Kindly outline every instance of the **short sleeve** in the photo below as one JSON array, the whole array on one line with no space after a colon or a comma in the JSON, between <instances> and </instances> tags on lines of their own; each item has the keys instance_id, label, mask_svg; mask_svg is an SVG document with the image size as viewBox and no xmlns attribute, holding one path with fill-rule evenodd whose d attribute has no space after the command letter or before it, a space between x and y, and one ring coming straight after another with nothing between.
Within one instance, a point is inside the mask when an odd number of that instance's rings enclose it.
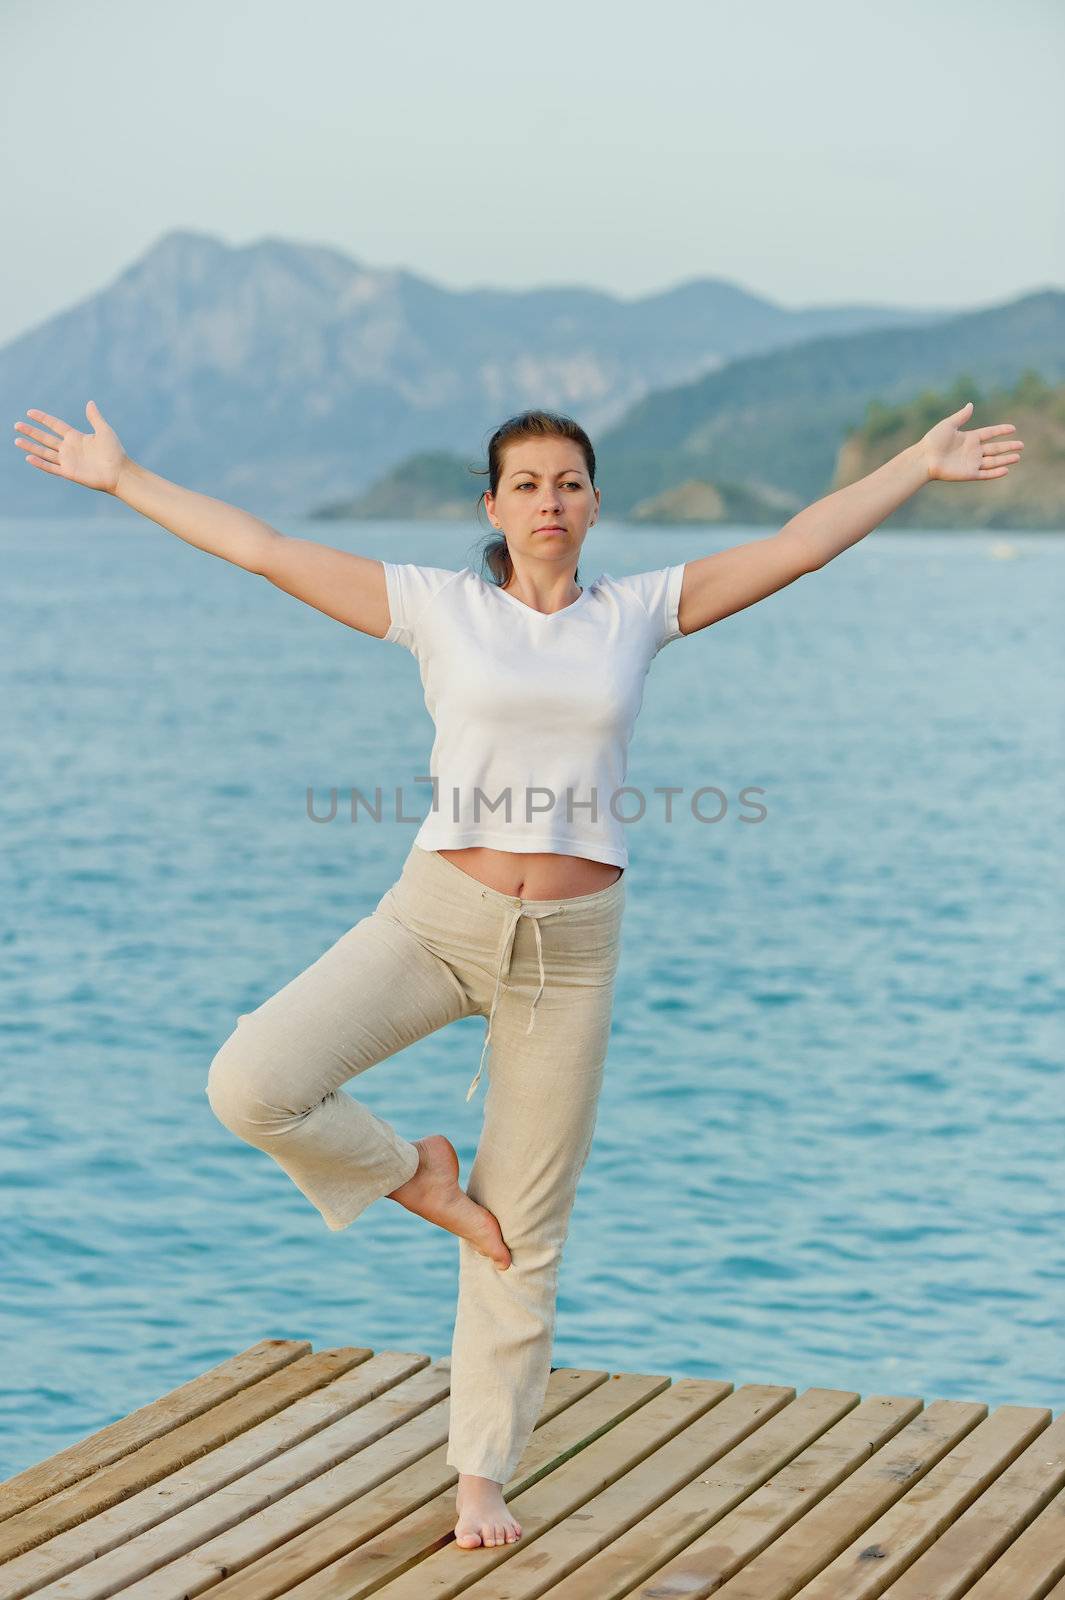
<instances>
[{"instance_id":1,"label":"short sleeve","mask_svg":"<svg viewBox=\"0 0 1065 1600\"><path fill-rule=\"evenodd\" d=\"M454 570L408 563L383 562L391 622L383 638L387 641L398 643L417 653L419 619L444 585L457 575Z\"/></svg>"},{"instance_id":2,"label":"short sleeve","mask_svg":"<svg viewBox=\"0 0 1065 1600\"><path fill-rule=\"evenodd\" d=\"M682 636L678 617L685 562L666 567L625 576L615 580L617 585L633 594L646 612L651 622L653 646L655 654L668 643Z\"/></svg>"}]
</instances>

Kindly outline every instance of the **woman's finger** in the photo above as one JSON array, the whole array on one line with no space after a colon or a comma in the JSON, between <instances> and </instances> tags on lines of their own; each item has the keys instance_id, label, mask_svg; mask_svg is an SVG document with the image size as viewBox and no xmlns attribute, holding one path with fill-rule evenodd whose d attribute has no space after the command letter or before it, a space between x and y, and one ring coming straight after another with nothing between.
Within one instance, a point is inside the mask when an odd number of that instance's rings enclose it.
<instances>
[{"instance_id":1,"label":"woman's finger","mask_svg":"<svg viewBox=\"0 0 1065 1600\"><path fill-rule=\"evenodd\" d=\"M984 454L997 454L1008 451L1019 451L1024 449L1023 442L1018 440L1009 440L996 443L985 443L982 448Z\"/></svg>"},{"instance_id":2,"label":"woman's finger","mask_svg":"<svg viewBox=\"0 0 1065 1600\"><path fill-rule=\"evenodd\" d=\"M58 418L39 410L27 408L26 414L45 424L61 437L65 437L69 433L73 431L70 426Z\"/></svg>"},{"instance_id":3,"label":"woman's finger","mask_svg":"<svg viewBox=\"0 0 1065 1600\"><path fill-rule=\"evenodd\" d=\"M41 430L19 421L14 424L15 429L24 433L44 445L55 446L55 438Z\"/></svg>"},{"instance_id":4,"label":"woman's finger","mask_svg":"<svg viewBox=\"0 0 1065 1600\"><path fill-rule=\"evenodd\" d=\"M27 440L20 439L15 440L16 447L23 447L26 451L35 453L48 452L51 459L57 459L58 453L56 449L47 445L32 444Z\"/></svg>"},{"instance_id":5,"label":"woman's finger","mask_svg":"<svg viewBox=\"0 0 1065 1600\"><path fill-rule=\"evenodd\" d=\"M982 441L989 439L1001 434L1014 431L1016 425L1009 423L989 426L976 430L976 436Z\"/></svg>"},{"instance_id":6,"label":"woman's finger","mask_svg":"<svg viewBox=\"0 0 1065 1600\"><path fill-rule=\"evenodd\" d=\"M35 456L26 456L27 461L36 466L42 470L58 475L64 475L59 467L54 466Z\"/></svg>"}]
</instances>

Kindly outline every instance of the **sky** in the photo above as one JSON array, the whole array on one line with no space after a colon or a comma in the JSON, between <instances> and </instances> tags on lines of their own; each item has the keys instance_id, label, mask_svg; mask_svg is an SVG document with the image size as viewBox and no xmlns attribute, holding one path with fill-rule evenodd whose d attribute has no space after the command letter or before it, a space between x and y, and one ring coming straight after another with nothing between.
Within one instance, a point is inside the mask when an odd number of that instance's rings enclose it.
<instances>
[{"instance_id":1,"label":"sky","mask_svg":"<svg viewBox=\"0 0 1065 1600\"><path fill-rule=\"evenodd\" d=\"M335 247L373 269L405 268L448 288L591 286L631 299L701 277L723 278L788 307L864 302L966 311L1065 282L1065 7L1057 0L803 0L764 0L744 8L732 0L536 0L535 4L456 0L445 6L375 0L185 0L166 8L136 0L54 0L48 5L0 0L0 190L6 247L0 253L0 345L104 287L173 227L206 231L235 246L269 236Z\"/></svg>"}]
</instances>

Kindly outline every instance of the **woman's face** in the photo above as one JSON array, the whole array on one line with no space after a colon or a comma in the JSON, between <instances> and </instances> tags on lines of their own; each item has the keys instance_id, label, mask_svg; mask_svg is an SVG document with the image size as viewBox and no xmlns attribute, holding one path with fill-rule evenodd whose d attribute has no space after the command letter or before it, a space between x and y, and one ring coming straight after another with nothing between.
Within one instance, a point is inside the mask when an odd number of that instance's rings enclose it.
<instances>
[{"instance_id":1,"label":"woman's face","mask_svg":"<svg viewBox=\"0 0 1065 1600\"><path fill-rule=\"evenodd\" d=\"M491 522L507 539L511 555L541 558L574 570L585 535L599 515L600 491L591 485L582 449L575 441L550 437L520 441L506 447L496 495L486 490L485 505Z\"/></svg>"}]
</instances>

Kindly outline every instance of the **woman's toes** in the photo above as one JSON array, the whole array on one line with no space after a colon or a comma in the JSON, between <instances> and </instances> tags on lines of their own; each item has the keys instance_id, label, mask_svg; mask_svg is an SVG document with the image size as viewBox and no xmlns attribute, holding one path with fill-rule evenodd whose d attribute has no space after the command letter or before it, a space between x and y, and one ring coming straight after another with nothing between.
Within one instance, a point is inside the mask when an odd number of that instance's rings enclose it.
<instances>
[{"instance_id":1,"label":"woman's toes","mask_svg":"<svg viewBox=\"0 0 1065 1600\"><path fill-rule=\"evenodd\" d=\"M467 1500L460 1490L459 1501L461 1506L454 1530L455 1543L462 1549L473 1549L479 1546L498 1548L522 1538L522 1529L498 1495L488 1494L479 1499Z\"/></svg>"}]
</instances>

